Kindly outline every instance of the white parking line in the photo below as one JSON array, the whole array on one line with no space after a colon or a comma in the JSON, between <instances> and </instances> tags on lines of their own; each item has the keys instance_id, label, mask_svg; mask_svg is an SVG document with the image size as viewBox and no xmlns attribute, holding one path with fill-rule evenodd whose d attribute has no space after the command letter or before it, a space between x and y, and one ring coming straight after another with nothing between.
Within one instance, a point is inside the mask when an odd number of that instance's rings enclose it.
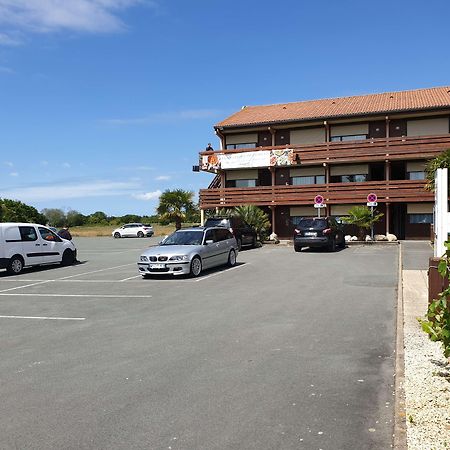
<instances>
[{"instance_id":1,"label":"white parking line","mask_svg":"<svg viewBox=\"0 0 450 450\"><path fill-rule=\"evenodd\" d=\"M44 317L36 316L18 316L0 315L0 320L1 318L14 319L29 319L50 320L66 320L83 321L87 319L85 318L79 318L71 317L73 318L63 317L48 317L42 316Z\"/></svg>"},{"instance_id":2,"label":"white parking line","mask_svg":"<svg viewBox=\"0 0 450 450\"><path fill-rule=\"evenodd\" d=\"M227 273L233 270L237 269L250 265L249 263L244 263L246 264L240 264L236 266L217 272L211 274L200 278L194 279L196 280L190 280L193 282L200 282L208 279L215 276L222 274Z\"/></svg>"},{"instance_id":3,"label":"white parking line","mask_svg":"<svg viewBox=\"0 0 450 450\"><path fill-rule=\"evenodd\" d=\"M30 284L24 285L2 290L0 292L8 292L10 291L24 288L38 285L47 283L53 280L43 280L45 281L40 281Z\"/></svg>"},{"instance_id":4,"label":"white parking line","mask_svg":"<svg viewBox=\"0 0 450 450\"><path fill-rule=\"evenodd\" d=\"M63 280L80 276L85 275L87 275L95 273L102 272L115 269L133 265L137 264L135 263L128 263L130 264L126 264L98 270L87 272L82 273L68 276L60 278L59 280Z\"/></svg>"},{"instance_id":5,"label":"white parking line","mask_svg":"<svg viewBox=\"0 0 450 450\"><path fill-rule=\"evenodd\" d=\"M141 277L141 275L136 275L131 277L130 277L120 280L118 280L118 282L122 282L137 278Z\"/></svg>"},{"instance_id":6,"label":"white parking line","mask_svg":"<svg viewBox=\"0 0 450 450\"><path fill-rule=\"evenodd\" d=\"M6 293L0 292L0 296L18 296L41 297L70 297L93 298L152 298L152 295L116 295L94 294L59 294L25 293Z\"/></svg>"}]
</instances>

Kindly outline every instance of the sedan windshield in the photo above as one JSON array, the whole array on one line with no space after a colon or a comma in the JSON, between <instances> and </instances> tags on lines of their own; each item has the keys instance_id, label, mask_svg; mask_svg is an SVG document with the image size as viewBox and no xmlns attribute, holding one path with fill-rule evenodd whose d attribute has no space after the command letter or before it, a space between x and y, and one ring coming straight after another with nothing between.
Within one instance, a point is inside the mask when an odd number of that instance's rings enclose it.
<instances>
[{"instance_id":1,"label":"sedan windshield","mask_svg":"<svg viewBox=\"0 0 450 450\"><path fill-rule=\"evenodd\" d=\"M203 238L203 231L197 230L199 231L178 231L167 237L161 244L162 245L201 245Z\"/></svg>"}]
</instances>

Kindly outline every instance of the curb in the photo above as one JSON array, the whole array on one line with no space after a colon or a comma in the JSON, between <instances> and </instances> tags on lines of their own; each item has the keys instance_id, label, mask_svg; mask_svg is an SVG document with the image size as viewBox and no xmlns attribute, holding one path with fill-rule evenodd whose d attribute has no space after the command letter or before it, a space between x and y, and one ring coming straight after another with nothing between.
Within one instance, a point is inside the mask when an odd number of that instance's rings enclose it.
<instances>
[{"instance_id":1,"label":"curb","mask_svg":"<svg viewBox=\"0 0 450 450\"><path fill-rule=\"evenodd\" d=\"M395 388L394 423L393 448L397 450L407 450L407 436L406 413L405 395L404 386L405 373L404 356L404 319L403 304L402 249L402 245L399 246L398 269L397 304L396 324L395 373L395 380L394 384Z\"/></svg>"}]
</instances>

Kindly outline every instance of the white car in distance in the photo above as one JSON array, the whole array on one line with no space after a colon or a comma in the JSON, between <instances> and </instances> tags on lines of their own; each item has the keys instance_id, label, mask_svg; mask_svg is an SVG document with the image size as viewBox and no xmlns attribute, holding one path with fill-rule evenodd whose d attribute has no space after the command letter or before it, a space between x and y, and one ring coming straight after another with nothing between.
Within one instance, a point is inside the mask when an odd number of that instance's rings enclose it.
<instances>
[{"instance_id":1,"label":"white car in distance","mask_svg":"<svg viewBox=\"0 0 450 450\"><path fill-rule=\"evenodd\" d=\"M152 226L140 223L130 223L122 226L116 229L112 233L113 238L132 237L138 237L140 238L145 237L149 237L153 236L154 232Z\"/></svg>"}]
</instances>

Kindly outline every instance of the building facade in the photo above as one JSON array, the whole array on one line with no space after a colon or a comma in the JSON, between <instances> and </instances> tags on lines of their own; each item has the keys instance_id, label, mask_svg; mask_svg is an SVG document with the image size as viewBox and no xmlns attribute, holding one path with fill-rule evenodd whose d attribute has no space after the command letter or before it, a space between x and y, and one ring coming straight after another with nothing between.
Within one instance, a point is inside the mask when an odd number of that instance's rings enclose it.
<instances>
[{"instance_id":1,"label":"building facade","mask_svg":"<svg viewBox=\"0 0 450 450\"><path fill-rule=\"evenodd\" d=\"M200 169L216 174L209 187L200 191L200 207L202 211L249 204L257 205L266 211L271 219L272 229L280 237L292 238L294 226L301 217L317 215L314 205L314 197L321 194L327 206L322 214L344 216L353 205L366 205L367 194L374 193L378 196L377 210L385 215L376 225L375 233L393 233L400 239L429 238L433 216L434 194L424 189L426 184L424 168L427 161L450 148L450 86L435 88L261 106L245 107L216 125L215 130L220 140L220 150L200 152Z\"/></svg>"}]
</instances>

